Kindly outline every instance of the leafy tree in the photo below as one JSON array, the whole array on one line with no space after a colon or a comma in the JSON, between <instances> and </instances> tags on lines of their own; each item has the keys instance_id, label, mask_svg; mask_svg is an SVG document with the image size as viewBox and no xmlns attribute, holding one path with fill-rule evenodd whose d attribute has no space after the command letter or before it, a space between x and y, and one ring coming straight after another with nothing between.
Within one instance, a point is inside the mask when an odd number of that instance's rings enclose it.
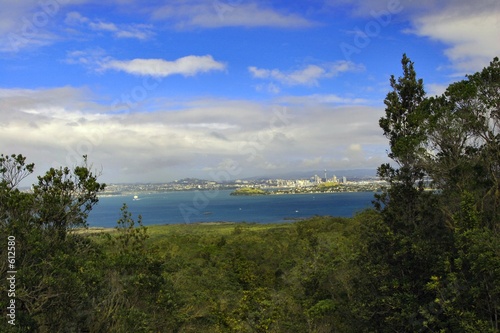
<instances>
[{"instance_id":1,"label":"leafy tree","mask_svg":"<svg viewBox=\"0 0 500 333\"><path fill-rule=\"evenodd\" d=\"M381 165L378 169L378 175L383 179L389 182L391 186L389 192L377 196L377 208L379 209L388 204L389 197L401 193L399 205L401 209L397 212L402 218L406 224L414 224L415 198L423 188L423 178L425 174L422 166L421 159L423 152L423 144L425 140L425 129L422 122L425 117L422 107L425 95L422 79L417 79L413 64L408 57L404 54L401 62L404 74L396 80L393 74L390 79L391 90L384 101L386 106L385 117L380 118L379 125L383 130L385 136L389 139L390 151L388 155L400 168L396 168L389 163Z\"/></svg>"},{"instance_id":2,"label":"leafy tree","mask_svg":"<svg viewBox=\"0 0 500 333\"><path fill-rule=\"evenodd\" d=\"M68 230L77 227L86 227L86 219L93 206L98 202L97 193L104 190L105 184L101 184L97 182L97 176L92 173L87 165L87 157L84 155L84 166L75 166L74 170L70 170L68 167L56 169L52 168L43 176L38 176L38 184L33 187L33 194L36 200L37 210L37 222L44 230L57 236L60 240L64 240Z\"/></svg>"},{"instance_id":3,"label":"leafy tree","mask_svg":"<svg viewBox=\"0 0 500 333\"><path fill-rule=\"evenodd\" d=\"M428 145L430 153L427 162L429 172L436 187L440 189L440 207L454 238L453 250L445 261L446 275L434 277L428 286L438 294L436 300L439 310L447 323L451 323L455 331L499 331L500 296L498 287L500 280L500 213L500 118L499 114L500 98L500 61L496 58L480 72L467 76L467 79L450 85L443 95L429 100L427 108L430 114L428 122ZM431 316L431 321L437 319Z\"/></svg>"},{"instance_id":4,"label":"leafy tree","mask_svg":"<svg viewBox=\"0 0 500 333\"><path fill-rule=\"evenodd\" d=\"M442 203L451 224L453 216L460 208L462 194L466 191L473 195L483 216L482 223L494 230L499 229L500 182L500 62L496 57L489 65L480 72L467 76L467 79L450 85L443 95L435 98L430 98L426 107L430 115L428 121L428 135L427 148L429 152L426 165L436 187L443 191L443 199L449 199Z\"/></svg>"},{"instance_id":5,"label":"leafy tree","mask_svg":"<svg viewBox=\"0 0 500 333\"><path fill-rule=\"evenodd\" d=\"M154 332L159 331L166 332L175 331L178 325L177 309L179 300L170 280L163 270L163 262L160 255L146 246L146 241L149 237L147 229L142 223L142 216L138 216L137 222L133 219L126 204L122 205L120 217L117 222L116 233L106 235L105 245L108 255L105 265L107 286L102 289L103 294L93 305L95 310L92 314L92 331L121 332Z\"/></svg>"},{"instance_id":6,"label":"leafy tree","mask_svg":"<svg viewBox=\"0 0 500 333\"><path fill-rule=\"evenodd\" d=\"M378 175L389 182L390 186L385 192L376 196L375 206L380 211L382 220L368 220L362 230L364 249L359 258L359 263L369 275L361 280L367 289L361 299L361 306L366 326L382 332L387 331L418 331L425 319L419 314L421 306L432 302L433 294L424 288L431 275L439 275L443 271L441 256L448 251L451 241L450 232L443 223L437 200L432 193L424 191L424 182L427 171L424 163L426 155L426 119L428 118L423 81L417 78L413 64L405 54L402 60L403 76L397 79L391 75L390 83L393 90L387 94L385 101L386 113L379 123L389 141L391 150L389 156L399 168L389 164L382 165L378 170Z\"/></svg>"},{"instance_id":7,"label":"leafy tree","mask_svg":"<svg viewBox=\"0 0 500 333\"><path fill-rule=\"evenodd\" d=\"M390 147L389 157L399 164L402 169L397 172L403 176L402 172L407 172L410 177L408 181L413 182L418 174L413 174L412 171L420 171L418 166L420 147L422 142L425 138L425 133L421 125L423 116L420 107L425 97L425 93L422 79L417 79L413 62L404 54L402 59L403 75L396 80L393 74L390 78L390 85L393 91L389 92L384 102L386 106L385 111L386 115L380 119L379 123L389 141ZM389 170L397 171L389 167ZM384 177L384 173L380 176Z\"/></svg>"},{"instance_id":8,"label":"leafy tree","mask_svg":"<svg viewBox=\"0 0 500 333\"><path fill-rule=\"evenodd\" d=\"M97 203L97 193L106 186L97 182L96 177L90 170L85 155L83 165L70 170L69 168L51 169L43 176L38 177L38 184L34 185L31 192L20 191L18 186L21 181L34 171L34 164L26 164L26 158L21 155L1 155L0 160L0 233L2 240L12 235L16 240L16 301L17 329L22 332L75 332L88 326L87 320L92 297L97 295L101 276L98 266L103 254L85 237L71 231L78 226L84 227L88 211ZM1 296L2 309L6 308L6 292L2 283ZM7 268L1 265L1 275L5 276Z\"/></svg>"},{"instance_id":9,"label":"leafy tree","mask_svg":"<svg viewBox=\"0 0 500 333\"><path fill-rule=\"evenodd\" d=\"M359 265L369 274L359 279L359 287L366 291L359 299L359 316L365 320L365 328L380 331L426 331L455 332L498 331L500 260L498 228L500 219L498 206L500 201L500 133L499 129L500 83L500 65L497 57L486 69L450 86L442 96L425 98L422 80L417 80L413 65L403 54L403 76L396 81L392 75L390 83L393 90L386 97L386 115L379 122L389 140L391 151L389 155L399 168L386 164L381 166L377 173L391 184L385 193L377 196L376 207L380 212L381 220L366 220L361 231L364 245L359 255ZM435 191L424 191L427 178Z\"/></svg>"}]
</instances>

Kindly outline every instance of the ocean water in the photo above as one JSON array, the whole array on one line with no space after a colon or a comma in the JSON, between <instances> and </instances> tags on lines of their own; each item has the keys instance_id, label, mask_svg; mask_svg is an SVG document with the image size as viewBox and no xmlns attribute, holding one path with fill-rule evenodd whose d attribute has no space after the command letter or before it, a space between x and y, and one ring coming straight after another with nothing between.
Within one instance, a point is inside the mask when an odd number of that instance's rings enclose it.
<instances>
[{"instance_id":1,"label":"ocean water","mask_svg":"<svg viewBox=\"0 0 500 333\"><path fill-rule=\"evenodd\" d=\"M208 222L242 222L273 223L305 218L317 215L326 215L346 217L350 217L357 212L372 206L371 202L374 197L374 192L334 193L295 194L258 196L230 196L231 190L222 190L218 191L185 191L150 194L139 194L136 201L133 195L121 196L101 197L99 201L90 214L88 220L90 227L114 227L120 216L120 209L125 202L135 221L138 215L142 215L144 225Z\"/></svg>"}]
</instances>

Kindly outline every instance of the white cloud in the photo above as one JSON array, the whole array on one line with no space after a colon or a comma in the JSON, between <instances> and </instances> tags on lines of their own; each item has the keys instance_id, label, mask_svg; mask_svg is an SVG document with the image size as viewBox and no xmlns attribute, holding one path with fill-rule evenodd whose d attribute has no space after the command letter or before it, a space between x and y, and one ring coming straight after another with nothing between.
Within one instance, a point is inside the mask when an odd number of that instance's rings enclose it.
<instances>
[{"instance_id":1,"label":"white cloud","mask_svg":"<svg viewBox=\"0 0 500 333\"><path fill-rule=\"evenodd\" d=\"M36 110L39 106L41 111L54 106L64 105L68 109L84 111L90 109L97 111L101 108L97 103L86 102L93 97L91 93L87 88L60 87L51 89L4 89L0 88L0 109L7 110L3 112L21 111L31 109Z\"/></svg>"},{"instance_id":2,"label":"white cloud","mask_svg":"<svg viewBox=\"0 0 500 333\"><path fill-rule=\"evenodd\" d=\"M117 38L133 38L142 40L151 38L154 34L150 25L138 24L124 24L116 25L112 23L100 21L93 21L77 12L71 11L64 18L63 13L73 6L97 1L91 0L42 1L28 0L21 1L0 1L1 8L0 15L0 52L11 52L13 53L52 44L55 42L66 39L65 32L61 32L62 22L69 26L74 26L87 27L91 30L108 32L113 34Z\"/></svg>"},{"instance_id":3,"label":"white cloud","mask_svg":"<svg viewBox=\"0 0 500 333\"><path fill-rule=\"evenodd\" d=\"M77 3L86 0L50 1L25 0L21 1L0 1L0 40L0 52L10 52L15 53L24 50L30 50L35 48L52 44L57 41L62 39L53 28L58 21L59 17L64 7L73 3Z\"/></svg>"},{"instance_id":4,"label":"white cloud","mask_svg":"<svg viewBox=\"0 0 500 333\"><path fill-rule=\"evenodd\" d=\"M463 74L478 71L483 67L488 65L492 59L500 54L500 19L500 6L498 3L494 6L486 6L483 11L474 11L458 10L451 8L442 12L419 17L415 21L415 28L414 33L420 36L424 36L442 42L446 45L445 54L450 60L454 67Z\"/></svg>"},{"instance_id":5,"label":"white cloud","mask_svg":"<svg viewBox=\"0 0 500 333\"><path fill-rule=\"evenodd\" d=\"M254 66L252 66L248 68L249 71L255 79L256 78L264 79L269 77L271 73L271 71L266 69L260 69Z\"/></svg>"},{"instance_id":6,"label":"white cloud","mask_svg":"<svg viewBox=\"0 0 500 333\"><path fill-rule=\"evenodd\" d=\"M253 66L248 67L248 70L253 77L259 79L270 79L289 86L300 85L309 86L318 85L320 79L331 78L344 72L359 71L364 69L363 65L358 65L349 61L342 60L336 62L319 65L308 65L301 69L289 71L284 71L277 69L264 69Z\"/></svg>"},{"instance_id":7,"label":"white cloud","mask_svg":"<svg viewBox=\"0 0 500 333\"><path fill-rule=\"evenodd\" d=\"M271 94L276 94L280 93L281 90L279 86L271 82L272 83L263 84L259 84L255 86L256 91L261 92L267 92Z\"/></svg>"},{"instance_id":8,"label":"white cloud","mask_svg":"<svg viewBox=\"0 0 500 333\"><path fill-rule=\"evenodd\" d=\"M432 96L441 95L445 92L449 85L445 84L441 84L432 83L428 84L425 84L425 89L428 96Z\"/></svg>"},{"instance_id":9,"label":"white cloud","mask_svg":"<svg viewBox=\"0 0 500 333\"><path fill-rule=\"evenodd\" d=\"M76 12L69 12L67 14L64 22L68 25L76 25L89 22L89 20L88 18L81 15L80 13Z\"/></svg>"},{"instance_id":10,"label":"white cloud","mask_svg":"<svg viewBox=\"0 0 500 333\"><path fill-rule=\"evenodd\" d=\"M119 30L118 28L115 24L111 23L107 23L100 21L96 21L98 22L90 22L89 25L90 28L97 31L106 31L115 32Z\"/></svg>"},{"instance_id":11,"label":"white cloud","mask_svg":"<svg viewBox=\"0 0 500 333\"><path fill-rule=\"evenodd\" d=\"M54 22L53 16L49 15L38 6L37 2L33 1L7 1L5 2L0 2L2 9L0 12L0 52L10 52L14 53L22 50L35 48L49 45L60 38L47 28ZM55 15L58 11L58 9L51 14Z\"/></svg>"},{"instance_id":12,"label":"white cloud","mask_svg":"<svg viewBox=\"0 0 500 333\"><path fill-rule=\"evenodd\" d=\"M41 9L37 5L37 0L26 0L24 1L0 1L0 5L2 6L2 10L0 12L0 35L2 35L19 30L20 26L32 20L34 12L38 9Z\"/></svg>"},{"instance_id":13,"label":"white cloud","mask_svg":"<svg viewBox=\"0 0 500 333\"><path fill-rule=\"evenodd\" d=\"M153 26L148 24L120 24L86 17L75 10L77 5L89 3L99 6L99 1L93 0L76 0L52 1L22 0L24 1L0 1L2 9L0 13L0 52L14 52L52 44L60 40L66 40L79 34L95 31L110 34L116 38L121 38L145 40L151 39L155 35ZM217 0L212 1L198 0L174 0L165 5L150 5L135 1L125 1L115 0L106 2L106 5L115 5L128 10L143 13L149 13L152 19L165 20L173 23L175 27L183 29L196 27L215 28L231 26L236 27L258 27L297 28L309 27L317 24L296 14L276 10L272 8L254 3Z\"/></svg>"},{"instance_id":14,"label":"white cloud","mask_svg":"<svg viewBox=\"0 0 500 333\"><path fill-rule=\"evenodd\" d=\"M198 56L190 55L171 61L160 59L135 59L126 61L120 60L111 60L106 62L101 65L101 69L111 69L125 72L130 74L146 76L163 77L178 74L186 76L192 76L201 73L212 71L220 71L225 69L226 65L213 59L212 55Z\"/></svg>"},{"instance_id":15,"label":"white cloud","mask_svg":"<svg viewBox=\"0 0 500 333\"><path fill-rule=\"evenodd\" d=\"M294 71L286 74L282 73L277 70L271 71L271 76L272 78L289 85L317 85L320 78L329 76L324 68L314 65L309 65L303 69Z\"/></svg>"},{"instance_id":16,"label":"white cloud","mask_svg":"<svg viewBox=\"0 0 500 333\"><path fill-rule=\"evenodd\" d=\"M295 14L280 13L270 8L265 8L255 3L239 2L233 3L221 0L207 1L192 0L190 1L173 1L163 7L151 9L151 14L154 19L163 20L173 20L177 29L183 29L195 27L211 28L228 27L266 27L289 28L298 28L314 26L316 24Z\"/></svg>"},{"instance_id":17,"label":"white cloud","mask_svg":"<svg viewBox=\"0 0 500 333\"><path fill-rule=\"evenodd\" d=\"M0 37L0 52L16 53L22 50L28 50L53 44L59 38L52 33L39 31L35 34L10 33L6 36Z\"/></svg>"},{"instance_id":18,"label":"white cloud","mask_svg":"<svg viewBox=\"0 0 500 333\"><path fill-rule=\"evenodd\" d=\"M350 144L348 149L350 150L348 151L355 153L362 152L363 150L361 144L357 143L353 143L351 144Z\"/></svg>"},{"instance_id":19,"label":"white cloud","mask_svg":"<svg viewBox=\"0 0 500 333\"><path fill-rule=\"evenodd\" d=\"M68 51L66 58L64 61L69 64L75 64L82 65L90 71L97 71L95 72L103 71L102 65L107 62L112 60L112 58L106 55L106 53L103 49L99 48L93 48L95 49L82 50Z\"/></svg>"},{"instance_id":20,"label":"white cloud","mask_svg":"<svg viewBox=\"0 0 500 333\"><path fill-rule=\"evenodd\" d=\"M38 165L37 172L41 172L51 166L60 165L73 165L81 160L81 155L88 154L90 159L103 173L103 181L109 182L126 181L166 181L189 176L209 178L206 170L216 169L224 161L233 161L241 170L237 178L266 174L269 170L284 172L312 166L309 161L316 161L321 168L374 167L385 157L386 141L375 127L384 110L370 107L354 106L332 107L321 103L306 105L292 105L286 108L244 100L200 99L175 105L172 110L168 101L147 113L114 114L112 106L92 101L102 99L92 96L88 90L68 87L53 89L0 89L0 138L6 153L22 153Z\"/></svg>"},{"instance_id":21,"label":"white cloud","mask_svg":"<svg viewBox=\"0 0 500 333\"><path fill-rule=\"evenodd\" d=\"M121 71L129 74L141 76L164 77L174 75L193 76L202 73L213 71L222 71L226 69L226 64L215 60L211 55L198 56L194 55L185 56L172 61L161 59L143 59L141 58L129 60L118 60L106 55L104 50L98 48L96 49L69 51L64 62L71 64L81 64L93 71L100 72L108 70L112 70Z\"/></svg>"},{"instance_id":22,"label":"white cloud","mask_svg":"<svg viewBox=\"0 0 500 333\"><path fill-rule=\"evenodd\" d=\"M83 16L77 12L71 12L66 15L65 23L70 26L83 26L88 28L93 31L107 32L112 34L115 38L132 38L142 40L150 39L154 34L152 30L152 26L147 24L122 24L118 25L113 23L100 20L96 20L92 21L88 18Z\"/></svg>"},{"instance_id":23,"label":"white cloud","mask_svg":"<svg viewBox=\"0 0 500 333\"><path fill-rule=\"evenodd\" d=\"M477 71L488 65L492 59L500 54L500 2L496 0L444 0L438 1L434 0L402 1L374 0L370 1L362 0L325 0L326 5L332 10L350 8L350 15L363 17L369 22L384 19L387 23L408 21L413 28L403 30L422 37L429 38L443 44L444 53L450 61L451 65L457 72L454 76L460 76ZM357 34L363 34L358 29Z\"/></svg>"},{"instance_id":24,"label":"white cloud","mask_svg":"<svg viewBox=\"0 0 500 333\"><path fill-rule=\"evenodd\" d=\"M280 102L298 104L338 104L357 105L362 104L360 105L378 104L378 101L374 102L366 99L353 97L344 97L334 94L311 94L313 95L297 96L286 96L279 99Z\"/></svg>"},{"instance_id":25,"label":"white cloud","mask_svg":"<svg viewBox=\"0 0 500 333\"><path fill-rule=\"evenodd\" d=\"M149 39L153 34L149 29L145 29L147 30L140 28L132 27L128 30L122 30L116 31L115 35L119 38L133 38L141 40Z\"/></svg>"}]
</instances>

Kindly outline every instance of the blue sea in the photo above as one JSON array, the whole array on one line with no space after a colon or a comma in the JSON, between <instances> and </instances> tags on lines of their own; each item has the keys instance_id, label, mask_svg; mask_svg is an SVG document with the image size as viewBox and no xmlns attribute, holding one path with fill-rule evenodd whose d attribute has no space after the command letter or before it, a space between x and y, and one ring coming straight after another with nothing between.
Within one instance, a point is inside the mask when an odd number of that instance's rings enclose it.
<instances>
[{"instance_id":1,"label":"blue sea","mask_svg":"<svg viewBox=\"0 0 500 333\"><path fill-rule=\"evenodd\" d=\"M346 217L350 217L357 212L372 206L371 202L374 197L374 192L332 193L292 194L257 196L230 196L231 190L214 191L184 191L147 194L138 194L138 198L134 199L134 195L102 197L89 215L89 227L114 227L120 216L120 209L125 202L135 221L139 215L142 215L143 225L169 224L207 222L241 222L274 223L306 218L316 215L326 215Z\"/></svg>"}]
</instances>

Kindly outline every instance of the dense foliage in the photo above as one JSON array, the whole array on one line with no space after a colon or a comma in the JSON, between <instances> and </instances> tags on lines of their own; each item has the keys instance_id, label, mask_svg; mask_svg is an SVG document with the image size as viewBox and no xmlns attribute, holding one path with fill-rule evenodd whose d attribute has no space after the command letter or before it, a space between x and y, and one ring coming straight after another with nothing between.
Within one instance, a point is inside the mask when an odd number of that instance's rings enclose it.
<instances>
[{"instance_id":1,"label":"dense foliage","mask_svg":"<svg viewBox=\"0 0 500 333\"><path fill-rule=\"evenodd\" d=\"M363 283L373 289L360 298L360 309L365 310L366 326L377 331L486 332L498 331L500 327L500 182L500 62L496 57L488 67L460 82L450 85L442 96L425 98L422 79L417 79L412 62L404 55L402 60L403 76L396 80L393 75L390 82L393 89L386 97L386 115L379 122L389 140L391 151L389 155L397 165L383 164L377 172L391 184L387 192L379 196L376 205L381 215L382 224L367 225L371 235L368 240L369 247L360 264L369 273ZM425 183L429 183L435 191L425 191ZM380 232L374 238L372 232Z\"/></svg>"},{"instance_id":2,"label":"dense foliage","mask_svg":"<svg viewBox=\"0 0 500 333\"><path fill-rule=\"evenodd\" d=\"M125 205L117 216L116 230L100 233L85 230L87 214L98 201L98 193L104 189L84 157L83 166L48 170L28 192L19 191L18 184L35 170L22 155L0 155L0 230L1 248L0 275L3 279L9 270L6 251L9 238L15 237L15 327L9 323L9 282L0 284L1 332L350 332L499 332L500 317L500 62L496 57L486 69L449 86L442 96L426 97L422 80L417 78L413 63L404 55L402 60L403 76L390 79L392 90L385 99L386 115L379 121L384 134L389 139L391 164L383 164L377 172L391 185L374 199L375 209L362 212L352 218L316 217L295 223L263 225L240 223L199 224L144 227L140 216L135 220Z\"/></svg>"}]
</instances>

